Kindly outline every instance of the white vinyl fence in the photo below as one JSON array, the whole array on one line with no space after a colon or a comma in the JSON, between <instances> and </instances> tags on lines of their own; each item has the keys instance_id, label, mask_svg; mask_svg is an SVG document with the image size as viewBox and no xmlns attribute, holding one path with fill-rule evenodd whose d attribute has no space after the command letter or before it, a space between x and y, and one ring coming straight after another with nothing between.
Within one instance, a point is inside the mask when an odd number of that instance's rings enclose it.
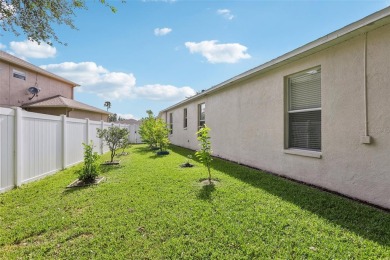
<instances>
[{"instance_id":1,"label":"white vinyl fence","mask_svg":"<svg viewBox=\"0 0 390 260\"><path fill-rule=\"evenodd\" d=\"M19 108L12 109L0 107L0 192L5 191L56 172L67 167L78 163L83 160L83 148L82 143L88 143L92 140L95 146L94 150L101 154L107 152L108 148L97 136L97 128L103 129L115 125L122 128L126 128L130 131L129 140L132 143L142 143L138 133L138 125L114 124L101 121L91 121L88 119L79 119L69 118L65 116L54 116L36 113L27 112Z\"/></svg>"}]
</instances>

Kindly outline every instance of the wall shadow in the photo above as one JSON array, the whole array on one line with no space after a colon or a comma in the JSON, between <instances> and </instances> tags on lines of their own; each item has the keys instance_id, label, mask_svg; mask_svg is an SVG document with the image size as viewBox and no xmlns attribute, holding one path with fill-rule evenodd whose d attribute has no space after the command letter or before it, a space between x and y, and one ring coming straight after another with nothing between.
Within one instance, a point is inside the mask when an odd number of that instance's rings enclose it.
<instances>
[{"instance_id":1,"label":"wall shadow","mask_svg":"<svg viewBox=\"0 0 390 260\"><path fill-rule=\"evenodd\" d=\"M304 210L310 211L314 214L346 229L356 234L385 246L390 246L390 216L389 211L376 208L351 199L300 183L269 173L221 159L215 158L212 164L212 168L248 184L256 188L263 190L284 200L294 204ZM171 150L183 156L186 156L194 151L184 148L175 146L171 146Z\"/></svg>"},{"instance_id":2,"label":"wall shadow","mask_svg":"<svg viewBox=\"0 0 390 260\"><path fill-rule=\"evenodd\" d=\"M141 147L139 146L135 148L134 151L135 152L141 154L147 154L152 152L154 151L149 148L150 147L141 146Z\"/></svg>"}]
</instances>

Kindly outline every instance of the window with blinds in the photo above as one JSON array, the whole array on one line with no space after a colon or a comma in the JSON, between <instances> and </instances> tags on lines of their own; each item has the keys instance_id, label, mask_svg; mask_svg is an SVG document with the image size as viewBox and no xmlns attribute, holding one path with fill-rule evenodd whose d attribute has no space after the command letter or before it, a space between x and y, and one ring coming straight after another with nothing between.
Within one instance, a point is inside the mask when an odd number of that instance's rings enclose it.
<instances>
[{"instance_id":1,"label":"window with blinds","mask_svg":"<svg viewBox=\"0 0 390 260\"><path fill-rule=\"evenodd\" d=\"M170 113L169 116L169 130L170 134L173 134L173 113Z\"/></svg>"},{"instance_id":2,"label":"window with blinds","mask_svg":"<svg viewBox=\"0 0 390 260\"><path fill-rule=\"evenodd\" d=\"M321 151L321 72L320 67L288 78L288 148L294 148Z\"/></svg>"},{"instance_id":3,"label":"window with blinds","mask_svg":"<svg viewBox=\"0 0 390 260\"><path fill-rule=\"evenodd\" d=\"M183 113L183 128L185 128L186 130L187 126L187 108L184 108Z\"/></svg>"},{"instance_id":4,"label":"window with blinds","mask_svg":"<svg viewBox=\"0 0 390 260\"><path fill-rule=\"evenodd\" d=\"M205 103L203 103L198 105L198 129L202 128L205 124Z\"/></svg>"}]
</instances>

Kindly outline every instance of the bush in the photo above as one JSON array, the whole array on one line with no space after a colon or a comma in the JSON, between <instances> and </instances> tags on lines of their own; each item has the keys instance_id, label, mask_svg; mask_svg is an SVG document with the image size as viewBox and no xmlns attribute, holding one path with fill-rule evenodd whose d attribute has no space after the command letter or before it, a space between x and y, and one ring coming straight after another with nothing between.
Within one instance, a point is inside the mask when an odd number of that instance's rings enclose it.
<instances>
[{"instance_id":1,"label":"bush","mask_svg":"<svg viewBox=\"0 0 390 260\"><path fill-rule=\"evenodd\" d=\"M112 126L107 129L97 129L97 134L98 138L103 139L103 140L108 146L111 152L111 161L110 161L112 164L117 149L122 147L125 142L127 142L129 132L127 129L118 127L116 126Z\"/></svg>"},{"instance_id":2,"label":"bush","mask_svg":"<svg viewBox=\"0 0 390 260\"><path fill-rule=\"evenodd\" d=\"M142 119L142 124L141 122L139 133L143 141L149 145L152 150L160 150L160 152L166 151L167 148L170 142L168 137L169 133L169 130L166 123L160 118L155 118L152 111L148 109L148 117Z\"/></svg>"},{"instance_id":3,"label":"bush","mask_svg":"<svg viewBox=\"0 0 390 260\"><path fill-rule=\"evenodd\" d=\"M202 163L207 167L208 173L208 179L211 184L211 174L210 169L212 158L211 154L212 154L209 132L211 129L206 126L208 125L204 125L197 133L197 139L201 148L197 151L196 152L195 154L200 161Z\"/></svg>"},{"instance_id":4,"label":"bush","mask_svg":"<svg viewBox=\"0 0 390 260\"><path fill-rule=\"evenodd\" d=\"M79 170L79 175L78 179L84 182L92 182L95 180L99 173L98 162L97 162L100 156L95 152L93 152L93 143L91 140L90 144L87 144L83 143L84 149L84 164L83 168L80 172Z\"/></svg>"}]
</instances>

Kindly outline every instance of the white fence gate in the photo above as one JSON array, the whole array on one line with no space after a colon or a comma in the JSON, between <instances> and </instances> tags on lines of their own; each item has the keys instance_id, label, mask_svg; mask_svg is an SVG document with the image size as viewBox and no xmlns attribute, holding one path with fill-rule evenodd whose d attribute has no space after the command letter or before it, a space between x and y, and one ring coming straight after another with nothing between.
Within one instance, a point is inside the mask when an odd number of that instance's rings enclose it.
<instances>
[{"instance_id":1,"label":"white fence gate","mask_svg":"<svg viewBox=\"0 0 390 260\"><path fill-rule=\"evenodd\" d=\"M18 108L12 109L0 107L0 192L5 191L56 172L67 167L78 163L83 160L83 148L82 143L88 143L92 140L95 145L94 150L99 153L104 153L108 151L108 147L97 137L97 128L103 129L115 125L122 128L126 128L130 131L129 140L132 143L142 143L138 133L138 125L114 124L101 121L91 121L88 119L79 119L69 118L65 116L54 116L28 112Z\"/></svg>"}]
</instances>

